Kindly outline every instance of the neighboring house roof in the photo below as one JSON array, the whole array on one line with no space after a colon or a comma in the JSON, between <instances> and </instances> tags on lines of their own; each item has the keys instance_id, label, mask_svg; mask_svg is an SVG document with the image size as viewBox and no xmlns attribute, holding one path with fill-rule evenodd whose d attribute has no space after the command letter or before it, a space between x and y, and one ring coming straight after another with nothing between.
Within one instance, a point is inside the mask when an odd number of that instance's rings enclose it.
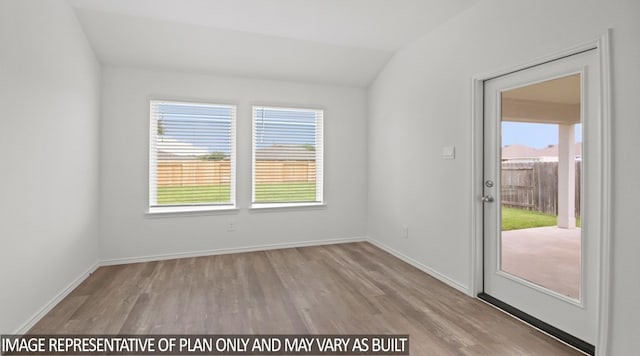
<instances>
[{"instance_id":1,"label":"neighboring house roof","mask_svg":"<svg viewBox=\"0 0 640 356\"><path fill-rule=\"evenodd\" d=\"M308 149L308 147L303 145L274 145L263 148L256 149L256 160L303 160L307 161L316 159L315 151Z\"/></svg>"},{"instance_id":2,"label":"neighboring house roof","mask_svg":"<svg viewBox=\"0 0 640 356\"><path fill-rule=\"evenodd\" d=\"M537 150L541 156L550 157L557 157L558 155L558 145L550 145L542 149L538 150ZM575 153L577 156L581 156L582 152L582 144L580 143L576 143L575 146Z\"/></svg>"},{"instance_id":3,"label":"neighboring house roof","mask_svg":"<svg viewBox=\"0 0 640 356\"><path fill-rule=\"evenodd\" d=\"M166 137L157 140L156 146L158 153L158 160L185 160L194 159L198 157L209 153L206 148L198 147L192 144L176 140Z\"/></svg>"},{"instance_id":4,"label":"neighboring house roof","mask_svg":"<svg viewBox=\"0 0 640 356\"><path fill-rule=\"evenodd\" d=\"M530 158L538 157L536 149L526 146L518 144L513 144L511 145L507 145L502 148L502 159Z\"/></svg>"},{"instance_id":5,"label":"neighboring house roof","mask_svg":"<svg viewBox=\"0 0 640 356\"><path fill-rule=\"evenodd\" d=\"M502 160L529 159L537 159L558 157L558 145L550 145L546 147L538 149L518 144L513 144L502 147ZM575 148L575 156L582 156L582 144L578 141Z\"/></svg>"},{"instance_id":6,"label":"neighboring house roof","mask_svg":"<svg viewBox=\"0 0 640 356\"><path fill-rule=\"evenodd\" d=\"M190 156L180 155L165 151L158 151L157 155L157 159L160 160L192 160L196 158L192 156Z\"/></svg>"}]
</instances>

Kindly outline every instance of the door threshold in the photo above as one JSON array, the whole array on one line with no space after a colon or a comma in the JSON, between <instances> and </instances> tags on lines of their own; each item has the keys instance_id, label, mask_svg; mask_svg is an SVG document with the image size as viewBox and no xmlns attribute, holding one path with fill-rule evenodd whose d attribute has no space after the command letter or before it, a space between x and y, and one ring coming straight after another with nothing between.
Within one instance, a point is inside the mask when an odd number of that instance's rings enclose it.
<instances>
[{"instance_id":1,"label":"door threshold","mask_svg":"<svg viewBox=\"0 0 640 356\"><path fill-rule=\"evenodd\" d=\"M476 296L482 300L503 311L546 333L562 342L563 342L572 347L589 355L595 355L595 346L587 342L565 332L516 308L497 299L485 293L480 293Z\"/></svg>"}]
</instances>

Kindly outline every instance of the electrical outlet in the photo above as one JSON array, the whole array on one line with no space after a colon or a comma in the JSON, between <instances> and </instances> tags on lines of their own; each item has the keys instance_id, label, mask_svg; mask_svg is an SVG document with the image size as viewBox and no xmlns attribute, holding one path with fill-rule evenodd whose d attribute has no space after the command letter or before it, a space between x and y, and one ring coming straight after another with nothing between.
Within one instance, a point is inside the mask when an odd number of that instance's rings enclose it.
<instances>
[{"instance_id":1,"label":"electrical outlet","mask_svg":"<svg viewBox=\"0 0 640 356\"><path fill-rule=\"evenodd\" d=\"M455 147L453 146L444 146L442 149L442 158L445 159L451 160L455 159Z\"/></svg>"},{"instance_id":2,"label":"electrical outlet","mask_svg":"<svg viewBox=\"0 0 640 356\"><path fill-rule=\"evenodd\" d=\"M407 239L408 239L409 235L408 225L402 225L402 238Z\"/></svg>"},{"instance_id":3,"label":"electrical outlet","mask_svg":"<svg viewBox=\"0 0 640 356\"><path fill-rule=\"evenodd\" d=\"M232 232L236 230L236 224L234 220L230 220L228 223L227 227L227 231L230 232Z\"/></svg>"}]
</instances>

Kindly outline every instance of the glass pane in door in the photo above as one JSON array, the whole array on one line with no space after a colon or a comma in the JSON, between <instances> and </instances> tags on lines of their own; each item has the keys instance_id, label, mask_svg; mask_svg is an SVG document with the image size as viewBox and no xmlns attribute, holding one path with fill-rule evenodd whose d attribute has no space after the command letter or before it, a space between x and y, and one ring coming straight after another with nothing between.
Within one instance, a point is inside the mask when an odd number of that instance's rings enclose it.
<instances>
[{"instance_id":1,"label":"glass pane in door","mask_svg":"<svg viewBox=\"0 0 640 356\"><path fill-rule=\"evenodd\" d=\"M580 226L581 170L582 153L580 75L576 74L501 92L501 215L500 268L507 276L526 281L530 285L540 287L575 300L580 300L581 280L581 230Z\"/></svg>"}]
</instances>

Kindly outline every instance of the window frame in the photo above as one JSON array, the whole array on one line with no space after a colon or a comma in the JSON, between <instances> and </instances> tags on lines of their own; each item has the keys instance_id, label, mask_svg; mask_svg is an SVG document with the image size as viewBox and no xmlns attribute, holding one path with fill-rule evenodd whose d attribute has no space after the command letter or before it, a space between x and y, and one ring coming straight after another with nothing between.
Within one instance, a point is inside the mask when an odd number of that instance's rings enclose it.
<instances>
[{"instance_id":1,"label":"window frame","mask_svg":"<svg viewBox=\"0 0 640 356\"><path fill-rule=\"evenodd\" d=\"M303 208L326 207L325 191L324 187L325 165L324 153L325 139L325 119L325 111L323 108L311 107L287 106L269 105L260 105L254 104L251 108L251 195L250 210L272 209ZM259 108L292 111L312 111L316 113L316 143L315 147L316 157L316 188L316 201L272 202L255 202L256 174L256 113Z\"/></svg>"},{"instance_id":2,"label":"window frame","mask_svg":"<svg viewBox=\"0 0 640 356\"><path fill-rule=\"evenodd\" d=\"M198 214L216 212L226 212L238 210L237 201L237 105L210 101L157 98L148 98L149 135L148 139L149 144L147 152L149 165L147 178L148 194L146 215L160 215L187 214L193 213ZM159 102L171 103L195 106L207 106L227 107L231 109L230 136L230 151L229 155L230 167L230 188L229 202L219 203L200 203L168 205L153 205L157 192L157 155L158 153L156 145L157 131L157 118L153 113L153 105Z\"/></svg>"}]
</instances>

